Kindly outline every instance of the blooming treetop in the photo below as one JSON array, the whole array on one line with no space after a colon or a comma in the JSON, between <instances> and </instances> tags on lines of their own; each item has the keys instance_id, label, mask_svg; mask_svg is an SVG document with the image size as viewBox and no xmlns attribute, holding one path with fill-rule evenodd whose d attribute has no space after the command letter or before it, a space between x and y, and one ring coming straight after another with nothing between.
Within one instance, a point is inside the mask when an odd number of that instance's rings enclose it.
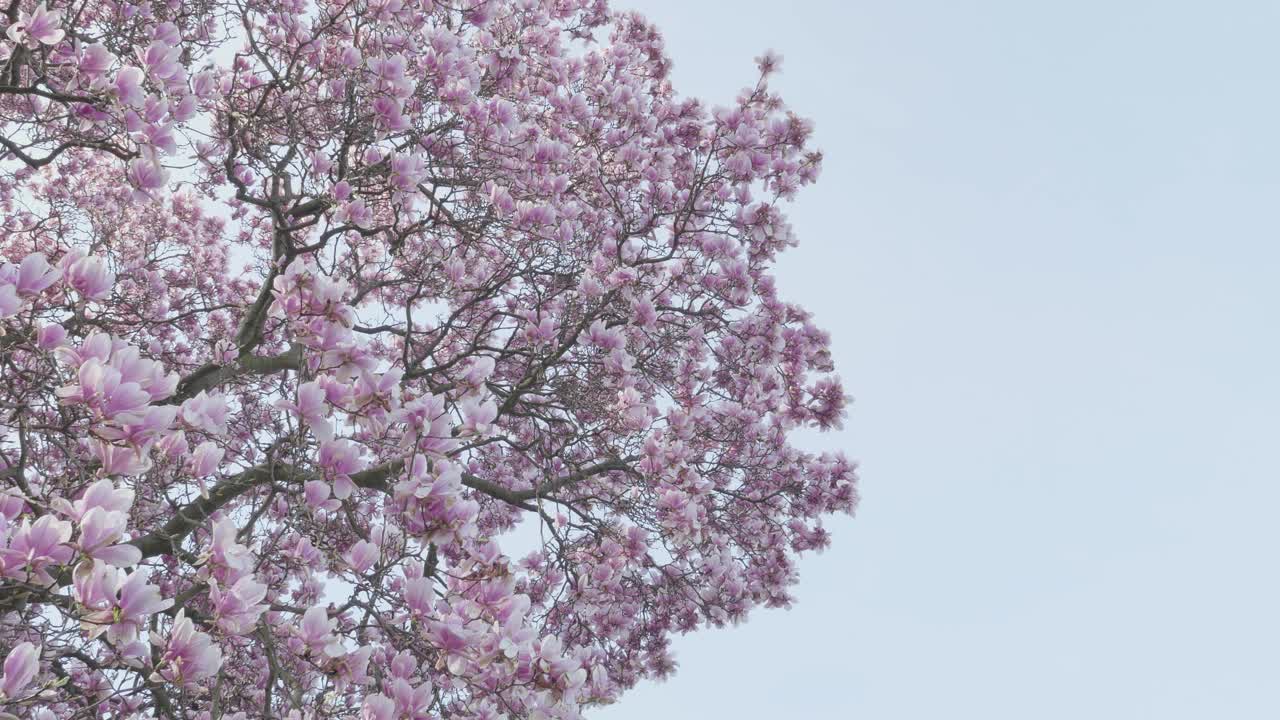
<instances>
[{"instance_id":1,"label":"blooming treetop","mask_svg":"<svg viewBox=\"0 0 1280 720\"><path fill-rule=\"evenodd\" d=\"M791 113L766 84L778 58L760 57L761 78L730 106L712 109L672 92L660 34L638 14L612 12L602 0L254 0L10 2L0 6L0 374L0 714L42 718L578 718L590 705L612 702L639 680L671 672L671 635L741 621L754 606L787 606L798 553L827 545L822 519L855 506L854 469L841 455L801 452L788 441L794 428L838 426L847 400L832 371L827 334L776 293L770 265L794 239L779 204L817 177L821 156L809 148L811 124Z\"/></svg>"}]
</instances>

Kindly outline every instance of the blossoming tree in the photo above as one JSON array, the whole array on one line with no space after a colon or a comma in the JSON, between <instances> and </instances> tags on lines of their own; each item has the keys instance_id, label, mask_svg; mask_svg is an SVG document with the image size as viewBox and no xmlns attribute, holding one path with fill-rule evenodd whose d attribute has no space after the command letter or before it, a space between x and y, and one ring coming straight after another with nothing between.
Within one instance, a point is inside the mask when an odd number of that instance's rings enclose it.
<instances>
[{"instance_id":1,"label":"blossoming tree","mask_svg":"<svg viewBox=\"0 0 1280 720\"><path fill-rule=\"evenodd\" d=\"M572 718L671 668L671 635L741 621L754 606L787 606L798 553L828 544L823 518L855 507L854 468L841 455L800 452L788 439L794 428L838 426L846 399L829 360L828 339L803 309L778 298L769 268L794 238L779 205L817 177L821 155L808 148L811 124L792 114L766 84L777 58L760 57L760 79L729 107L710 109L671 90L660 34L639 15L613 12L600 0L73 0L0 2L0 374L0 715L45 718Z\"/></svg>"}]
</instances>

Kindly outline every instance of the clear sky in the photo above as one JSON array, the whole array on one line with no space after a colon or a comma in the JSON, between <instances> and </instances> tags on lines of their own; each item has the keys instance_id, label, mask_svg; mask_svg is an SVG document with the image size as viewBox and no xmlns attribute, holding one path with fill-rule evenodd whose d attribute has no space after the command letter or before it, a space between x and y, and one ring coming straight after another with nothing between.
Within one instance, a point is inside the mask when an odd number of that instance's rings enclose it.
<instances>
[{"instance_id":1,"label":"clear sky","mask_svg":"<svg viewBox=\"0 0 1280 720\"><path fill-rule=\"evenodd\" d=\"M624 0L664 28L679 90L723 103L754 77L753 57L769 46L784 54L783 73L774 83L798 112L814 119L828 160L820 184L803 192L791 211L802 245L783 261L779 283L785 295L808 306L834 335L834 355L854 402L845 431L806 444L842 448L861 461L863 505L856 520L834 522L835 547L804 562L794 610L761 612L738 629L698 633L676 643L680 671L665 684L646 684L595 717L601 720L764 719L1275 720L1280 714L1280 194L1280 2L1141 0L1010 1Z\"/></svg>"}]
</instances>

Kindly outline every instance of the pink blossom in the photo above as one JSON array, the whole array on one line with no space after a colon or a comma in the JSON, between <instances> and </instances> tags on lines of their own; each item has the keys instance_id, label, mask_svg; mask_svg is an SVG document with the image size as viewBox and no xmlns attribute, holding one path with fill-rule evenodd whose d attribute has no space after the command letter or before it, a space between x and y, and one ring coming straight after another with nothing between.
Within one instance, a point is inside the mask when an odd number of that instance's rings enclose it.
<instances>
[{"instance_id":1,"label":"pink blossom","mask_svg":"<svg viewBox=\"0 0 1280 720\"><path fill-rule=\"evenodd\" d=\"M432 611L434 604L432 585L429 578L423 577L407 578L404 583L404 596L406 607L413 613L421 617L429 616Z\"/></svg>"},{"instance_id":2,"label":"pink blossom","mask_svg":"<svg viewBox=\"0 0 1280 720\"><path fill-rule=\"evenodd\" d=\"M378 560L380 553L380 546L365 540L360 540L347 550L344 557L356 572L366 573Z\"/></svg>"},{"instance_id":3,"label":"pink blossom","mask_svg":"<svg viewBox=\"0 0 1280 720\"><path fill-rule=\"evenodd\" d=\"M596 347L609 351L623 348L625 344L625 338L618 328L609 329L604 320L600 319L593 322L587 331L587 341Z\"/></svg>"},{"instance_id":4,"label":"pink blossom","mask_svg":"<svg viewBox=\"0 0 1280 720\"><path fill-rule=\"evenodd\" d=\"M396 720L396 705L394 701L382 694L371 694L366 697L362 705L361 720Z\"/></svg>"},{"instance_id":5,"label":"pink blossom","mask_svg":"<svg viewBox=\"0 0 1280 720\"><path fill-rule=\"evenodd\" d=\"M94 332L89 335L77 348L63 347L56 349L55 354L59 360L65 364L77 368L92 359L104 363L109 362L116 342L108 333ZM74 264L70 262L66 265Z\"/></svg>"},{"instance_id":6,"label":"pink blossom","mask_svg":"<svg viewBox=\"0 0 1280 720\"><path fill-rule=\"evenodd\" d=\"M208 98L213 92L217 81L217 77L215 73L211 71L205 71L195 75L192 81L192 92L197 98L204 99Z\"/></svg>"},{"instance_id":7,"label":"pink blossom","mask_svg":"<svg viewBox=\"0 0 1280 720\"><path fill-rule=\"evenodd\" d=\"M177 459L187 455L191 451L184 430L177 430L164 434L156 444L156 448L167 457L170 459Z\"/></svg>"},{"instance_id":8,"label":"pink blossom","mask_svg":"<svg viewBox=\"0 0 1280 720\"><path fill-rule=\"evenodd\" d=\"M94 509L99 509L110 512L127 513L134 501L134 491L126 487L117 487L110 479L101 479L88 486L74 503L69 503L60 498L54 502L54 507L78 522L83 519L88 512Z\"/></svg>"},{"instance_id":9,"label":"pink blossom","mask_svg":"<svg viewBox=\"0 0 1280 720\"><path fill-rule=\"evenodd\" d=\"M108 268L101 258L86 256L73 261L66 270L68 284L87 300L101 300L108 297L115 282L115 275Z\"/></svg>"},{"instance_id":10,"label":"pink blossom","mask_svg":"<svg viewBox=\"0 0 1280 720\"><path fill-rule=\"evenodd\" d=\"M327 419L328 409L326 405L326 393L324 387L318 381L310 381L299 385L297 393L297 403L284 400L277 401L276 406L292 413L306 424L320 441L332 440L333 434L332 426Z\"/></svg>"},{"instance_id":11,"label":"pink blossom","mask_svg":"<svg viewBox=\"0 0 1280 720\"><path fill-rule=\"evenodd\" d=\"M211 395L202 391L182 404L180 413L183 420L190 427L218 436L225 435L227 431L227 420L229 409L224 396L220 394Z\"/></svg>"},{"instance_id":12,"label":"pink blossom","mask_svg":"<svg viewBox=\"0 0 1280 720\"><path fill-rule=\"evenodd\" d=\"M153 33L153 38L159 42L169 46L176 46L180 44L182 40L182 35L178 26L171 22L164 22L155 26Z\"/></svg>"},{"instance_id":13,"label":"pink blossom","mask_svg":"<svg viewBox=\"0 0 1280 720\"><path fill-rule=\"evenodd\" d=\"M67 335L65 328L61 325L54 323L42 325L38 331L37 338L37 344L41 349L50 350L60 346L65 343Z\"/></svg>"},{"instance_id":14,"label":"pink blossom","mask_svg":"<svg viewBox=\"0 0 1280 720\"><path fill-rule=\"evenodd\" d=\"M121 582L122 572L99 561L86 570L78 567L73 580L78 601L90 611L82 619L82 626L91 639L105 632L113 644L126 645L134 641L151 616L172 606L174 601L162 597L158 587L148 583L148 575L140 570L130 574Z\"/></svg>"},{"instance_id":15,"label":"pink blossom","mask_svg":"<svg viewBox=\"0 0 1280 720\"><path fill-rule=\"evenodd\" d=\"M128 107L141 107L146 96L141 84L144 77L143 70L133 66L123 66L116 74L113 84L113 88L120 103Z\"/></svg>"},{"instance_id":16,"label":"pink blossom","mask_svg":"<svg viewBox=\"0 0 1280 720\"><path fill-rule=\"evenodd\" d=\"M479 388L493 374L496 364L494 358L487 356L479 356L471 360L468 364L463 377L463 382L468 386L474 388Z\"/></svg>"},{"instance_id":17,"label":"pink blossom","mask_svg":"<svg viewBox=\"0 0 1280 720\"><path fill-rule=\"evenodd\" d=\"M99 461L102 474L109 476L132 476L142 474L151 468L152 464L146 449L120 446L109 442L94 440L89 442L90 449L94 457Z\"/></svg>"},{"instance_id":18,"label":"pink blossom","mask_svg":"<svg viewBox=\"0 0 1280 720\"><path fill-rule=\"evenodd\" d=\"M0 319L11 317L19 312L23 304L18 295L15 285L0 280Z\"/></svg>"},{"instance_id":19,"label":"pink blossom","mask_svg":"<svg viewBox=\"0 0 1280 720\"><path fill-rule=\"evenodd\" d=\"M26 520L9 539L9 547L0 550L5 576L19 578L31 573L37 583L46 584L52 581L45 568L65 564L71 560L74 551L68 544L73 532L72 524L49 515L43 515L33 522Z\"/></svg>"},{"instance_id":20,"label":"pink blossom","mask_svg":"<svg viewBox=\"0 0 1280 720\"><path fill-rule=\"evenodd\" d=\"M6 657L3 666L3 677L0 677L0 700L10 700L20 698L24 690L35 678L39 671L40 648L29 642L24 641L13 647Z\"/></svg>"},{"instance_id":21,"label":"pink blossom","mask_svg":"<svg viewBox=\"0 0 1280 720\"><path fill-rule=\"evenodd\" d=\"M399 153L392 156L390 163L390 186L399 193L413 193L425 175L426 167L423 157L417 154L407 154Z\"/></svg>"},{"instance_id":22,"label":"pink blossom","mask_svg":"<svg viewBox=\"0 0 1280 720\"><path fill-rule=\"evenodd\" d=\"M99 559L118 567L130 567L141 561L141 553L135 546L116 544L123 536L128 520L127 515L123 512L107 510L101 507L93 507L79 519L80 536L77 544L81 552L90 557Z\"/></svg>"},{"instance_id":23,"label":"pink blossom","mask_svg":"<svg viewBox=\"0 0 1280 720\"><path fill-rule=\"evenodd\" d=\"M427 681L415 686L403 678L396 678L390 685L389 690L395 701L396 710L400 713L400 717L412 718L416 720L429 718L430 708L434 701L434 686L432 682Z\"/></svg>"},{"instance_id":24,"label":"pink blossom","mask_svg":"<svg viewBox=\"0 0 1280 720\"><path fill-rule=\"evenodd\" d=\"M450 672L456 674L462 673L468 660L468 651L474 639L473 631L463 625L462 621L455 617L451 616L445 620L428 622L425 635L442 655Z\"/></svg>"},{"instance_id":25,"label":"pink blossom","mask_svg":"<svg viewBox=\"0 0 1280 720\"><path fill-rule=\"evenodd\" d=\"M330 484L320 480L309 480L304 485L304 495L305 501L308 506L318 508L329 499L331 490Z\"/></svg>"},{"instance_id":26,"label":"pink blossom","mask_svg":"<svg viewBox=\"0 0 1280 720\"><path fill-rule=\"evenodd\" d=\"M104 44L100 43L93 43L82 48L78 58L77 69L80 74L92 82L96 82L104 78L111 64L113 57Z\"/></svg>"},{"instance_id":27,"label":"pink blossom","mask_svg":"<svg viewBox=\"0 0 1280 720\"><path fill-rule=\"evenodd\" d=\"M371 107L375 114L379 126L386 132L397 132L407 129L410 125L408 118L403 114L401 102L397 98L383 96L374 99Z\"/></svg>"},{"instance_id":28,"label":"pink blossom","mask_svg":"<svg viewBox=\"0 0 1280 720\"><path fill-rule=\"evenodd\" d=\"M178 377L173 373L166 373L162 364L142 356L137 348L132 346L124 346L114 350L111 356L111 365L119 370L122 381L136 383L149 395L151 401L160 400L169 396L176 388Z\"/></svg>"},{"instance_id":29,"label":"pink blossom","mask_svg":"<svg viewBox=\"0 0 1280 720\"><path fill-rule=\"evenodd\" d=\"M181 48L171 46L162 40L158 39L138 54L146 72L155 78L162 81L168 80L179 74L183 70L180 64Z\"/></svg>"},{"instance_id":30,"label":"pink blossom","mask_svg":"<svg viewBox=\"0 0 1280 720\"><path fill-rule=\"evenodd\" d=\"M150 395L136 382L126 381L119 369L91 356L81 364L77 372L77 383L59 388L57 394L64 402L87 405L98 417L109 419L124 415L123 422L133 422L141 417L151 400Z\"/></svg>"},{"instance_id":31,"label":"pink blossom","mask_svg":"<svg viewBox=\"0 0 1280 720\"><path fill-rule=\"evenodd\" d=\"M150 405L137 410L122 414L118 414L110 418L110 423L99 425L95 433L101 438L116 443L130 446L143 450L167 434L177 414L177 408L172 406L162 406Z\"/></svg>"},{"instance_id":32,"label":"pink blossom","mask_svg":"<svg viewBox=\"0 0 1280 720\"><path fill-rule=\"evenodd\" d=\"M224 592L215 579L210 582L210 599L218 625L223 631L233 635L242 635L250 631L261 615L270 606L262 602L266 595L267 586L254 580L252 576L246 575L238 580Z\"/></svg>"},{"instance_id":33,"label":"pink blossom","mask_svg":"<svg viewBox=\"0 0 1280 720\"><path fill-rule=\"evenodd\" d=\"M340 181L335 183L332 189L332 193L335 199L340 203L344 203L350 198L352 191L351 185L346 181Z\"/></svg>"},{"instance_id":34,"label":"pink blossom","mask_svg":"<svg viewBox=\"0 0 1280 720\"><path fill-rule=\"evenodd\" d=\"M50 266L42 253L33 253L24 258L19 269L16 285L17 293L24 295L33 295L38 294L58 280L62 272Z\"/></svg>"},{"instance_id":35,"label":"pink blossom","mask_svg":"<svg viewBox=\"0 0 1280 720\"><path fill-rule=\"evenodd\" d=\"M369 58L368 63L369 69L376 75L380 82L389 86L397 86L403 81L406 69L406 58L401 54L396 54L389 57L381 58Z\"/></svg>"},{"instance_id":36,"label":"pink blossom","mask_svg":"<svg viewBox=\"0 0 1280 720\"><path fill-rule=\"evenodd\" d=\"M47 10L45 2L40 2L31 14L21 10L17 21L9 26L6 32L9 39L17 43L24 43L29 47L34 49L40 44L53 45L61 41L65 35L64 31L59 27L62 21L62 12L58 10L52 11Z\"/></svg>"},{"instance_id":37,"label":"pink blossom","mask_svg":"<svg viewBox=\"0 0 1280 720\"><path fill-rule=\"evenodd\" d=\"M336 682L339 692L354 684L358 686L370 683L371 679L368 673L369 660L374 648L369 645L364 645L355 651L341 656L336 665L337 678Z\"/></svg>"},{"instance_id":38,"label":"pink blossom","mask_svg":"<svg viewBox=\"0 0 1280 720\"><path fill-rule=\"evenodd\" d=\"M195 117L197 113L197 96L194 94L190 94L183 97L170 113L172 120L180 123L188 121ZM176 152L176 147L168 150L168 152Z\"/></svg>"},{"instance_id":39,"label":"pink blossom","mask_svg":"<svg viewBox=\"0 0 1280 720\"><path fill-rule=\"evenodd\" d=\"M304 613L302 620L297 629L297 636L311 654L319 656L338 657L346 652L338 638L332 632L336 621L329 618L324 607L318 606L313 606Z\"/></svg>"},{"instance_id":40,"label":"pink blossom","mask_svg":"<svg viewBox=\"0 0 1280 720\"><path fill-rule=\"evenodd\" d=\"M348 439L336 439L320 443L318 464L334 482L334 495L343 501L350 496L354 488L350 475L364 468L366 463L360 456L359 446Z\"/></svg>"},{"instance_id":41,"label":"pink blossom","mask_svg":"<svg viewBox=\"0 0 1280 720\"><path fill-rule=\"evenodd\" d=\"M153 154L137 158L129 163L127 176L138 193L136 197L141 200L155 199L155 192L165 187L168 181L168 172L160 163L158 159Z\"/></svg>"},{"instance_id":42,"label":"pink blossom","mask_svg":"<svg viewBox=\"0 0 1280 720\"><path fill-rule=\"evenodd\" d=\"M374 223L374 213L363 200L354 200L340 206L334 214L335 221L341 223L349 223L358 227L367 228L372 227Z\"/></svg>"},{"instance_id":43,"label":"pink blossom","mask_svg":"<svg viewBox=\"0 0 1280 720\"><path fill-rule=\"evenodd\" d=\"M213 527L210 547L208 553L211 562L220 568L224 568L233 579L237 579L250 571L253 566L253 556L247 547L237 541L237 531L233 523L229 520L224 518L217 521Z\"/></svg>"},{"instance_id":44,"label":"pink blossom","mask_svg":"<svg viewBox=\"0 0 1280 720\"><path fill-rule=\"evenodd\" d=\"M210 440L199 444L194 451L187 471L194 477L203 477L215 473L224 455L225 450Z\"/></svg>"},{"instance_id":45,"label":"pink blossom","mask_svg":"<svg viewBox=\"0 0 1280 720\"><path fill-rule=\"evenodd\" d=\"M461 430L464 434L483 434L488 432L491 424L497 417L498 409L492 398L488 397L483 398L474 396L464 399L460 405L460 409L463 419Z\"/></svg>"},{"instance_id":46,"label":"pink blossom","mask_svg":"<svg viewBox=\"0 0 1280 720\"><path fill-rule=\"evenodd\" d=\"M166 681L181 685L193 685L215 674L222 663L222 651L207 634L197 631L191 620L185 617L185 609L179 611L175 618L155 671L151 676L152 682Z\"/></svg>"}]
</instances>

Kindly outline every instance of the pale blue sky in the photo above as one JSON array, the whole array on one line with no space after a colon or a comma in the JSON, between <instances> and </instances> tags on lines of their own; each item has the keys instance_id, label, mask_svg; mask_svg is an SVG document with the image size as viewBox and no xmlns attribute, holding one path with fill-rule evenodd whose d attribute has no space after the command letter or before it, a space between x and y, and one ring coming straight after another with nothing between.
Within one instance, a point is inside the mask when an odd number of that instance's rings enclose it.
<instances>
[{"instance_id":1,"label":"pale blue sky","mask_svg":"<svg viewBox=\"0 0 1280 720\"><path fill-rule=\"evenodd\" d=\"M779 285L832 331L838 367L855 401L845 433L819 438L812 447L841 447L861 461L863 505L857 519L834 522L834 549L805 561L795 610L757 613L744 627L686 637L676 644L681 669L667 684L647 684L594 717L604 720L711 718L1078 720L1280 719L1280 469L1280 2L1003 1L627 0L664 28L679 90L723 103L753 78L752 56L771 46L786 57L777 86L797 111L814 119L828 160L820 185L803 192L791 213L802 243L782 264Z\"/></svg>"}]
</instances>

